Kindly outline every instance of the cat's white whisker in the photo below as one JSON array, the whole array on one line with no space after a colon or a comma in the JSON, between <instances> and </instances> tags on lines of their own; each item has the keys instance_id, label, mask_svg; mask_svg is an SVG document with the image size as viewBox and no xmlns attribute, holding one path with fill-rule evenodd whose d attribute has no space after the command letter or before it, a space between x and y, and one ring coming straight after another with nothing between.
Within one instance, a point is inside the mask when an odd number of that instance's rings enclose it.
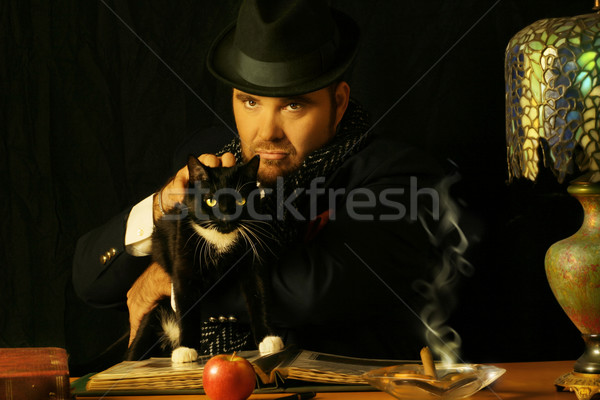
<instances>
[{"instance_id":1,"label":"cat's white whisker","mask_svg":"<svg viewBox=\"0 0 600 400\"><path fill-rule=\"evenodd\" d=\"M248 243L249 242L252 249L254 258L260 262L262 259L262 258L259 254L258 250L255 243L252 241L251 232L247 231L246 230L245 234L247 238ZM259 240L258 243L260 244Z\"/></svg>"},{"instance_id":2,"label":"cat's white whisker","mask_svg":"<svg viewBox=\"0 0 600 400\"><path fill-rule=\"evenodd\" d=\"M255 226L261 229L266 233L272 234L270 231L271 224L267 221L259 220L248 219L244 219L239 222L244 223L254 226Z\"/></svg>"},{"instance_id":3,"label":"cat's white whisker","mask_svg":"<svg viewBox=\"0 0 600 400\"><path fill-rule=\"evenodd\" d=\"M251 236L261 247L265 244L264 243L260 238L250 227L243 225L242 226L242 227L247 234L248 238L249 237Z\"/></svg>"},{"instance_id":4,"label":"cat's white whisker","mask_svg":"<svg viewBox=\"0 0 600 400\"><path fill-rule=\"evenodd\" d=\"M193 233L195 234L190 235L186 241L183 247L186 248L191 240L195 237L197 237L197 234Z\"/></svg>"},{"instance_id":5,"label":"cat's white whisker","mask_svg":"<svg viewBox=\"0 0 600 400\"><path fill-rule=\"evenodd\" d=\"M246 185L255 185L255 183L253 182L247 182L243 183L240 187L239 182L238 183L236 187L236 189L239 193Z\"/></svg>"},{"instance_id":6,"label":"cat's white whisker","mask_svg":"<svg viewBox=\"0 0 600 400\"><path fill-rule=\"evenodd\" d=\"M205 240L202 240L201 255L204 261L205 266L204 268L211 265L210 262L213 258L211 254L212 249L211 248Z\"/></svg>"},{"instance_id":7,"label":"cat's white whisker","mask_svg":"<svg viewBox=\"0 0 600 400\"><path fill-rule=\"evenodd\" d=\"M267 236L273 239L276 239L273 235L265 231L263 227L253 226L249 223L241 224L255 239L260 246L264 249L268 250L271 254L275 255L275 252L268 246L266 240L262 237Z\"/></svg>"},{"instance_id":8,"label":"cat's white whisker","mask_svg":"<svg viewBox=\"0 0 600 400\"><path fill-rule=\"evenodd\" d=\"M251 246L253 254L253 258L259 262L261 262L262 258L260 256L258 252L255 244L249 234L246 228L247 227L241 226L240 229L240 233L243 237L247 244Z\"/></svg>"},{"instance_id":9,"label":"cat's white whisker","mask_svg":"<svg viewBox=\"0 0 600 400\"><path fill-rule=\"evenodd\" d=\"M243 224L241 225L244 229L255 241L261 248L266 250L270 252L271 254L275 255L275 252L268 245L266 241L260 234L262 232L256 232L257 228L253 227L248 224ZM258 255L258 249L254 245L255 252L258 258L261 259L263 258ZM267 235L273 238L275 238L271 235ZM259 229L262 230L264 229Z\"/></svg>"},{"instance_id":10,"label":"cat's white whisker","mask_svg":"<svg viewBox=\"0 0 600 400\"><path fill-rule=\"evenodd\" d=\"M195 252L194 253L194 259L196 259L201 262L204 253L205 241L198 235Z\"/></svg>"},{"instance_id":11,"label":"cat's white whisker","mask_svg":"<svg viewBox=\"0 0 600 400\"><path fill-rule=\"evenodd\" d=\"M276 239L273 233L272 233L264 227L254 223L256 222L260 222L264 223L269 224L264 221L244 220L242 220L243 225L247 225L247 227L257 231L256 233L259 233L272 239Z\"/></svg>"},{"instance_id":12,"label":"cat's white whisker","mask_svg":"<svg viewBox=\"0 0 600 400\"><path fill-rule=\"evenodd\" d=\"M255 224L263 224L269 226L270 226L269 222L264 220L259 220L247 219L243 219L242 222L247 222Z\"/></svg>"}]
</instances>

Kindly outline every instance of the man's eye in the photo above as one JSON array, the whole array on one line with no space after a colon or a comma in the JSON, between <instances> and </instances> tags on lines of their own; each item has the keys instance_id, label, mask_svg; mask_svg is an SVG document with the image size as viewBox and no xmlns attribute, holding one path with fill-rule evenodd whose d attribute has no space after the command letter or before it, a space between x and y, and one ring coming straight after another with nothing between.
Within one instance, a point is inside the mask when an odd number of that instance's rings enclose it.
<instances>
[{"instance_id":1,"label":"man's eye","mask_svg":"<svg viewBox=\"0 0 600 400\"><path fill-rule=\"evenodd\" d=\"M214 207L216 205L217 201L213 198L207 198L205 201L208 206L210 207Z\"/></svg>"},{"instance_id":2,"label":"man's eye","mask_svg":"<svg viewBox=\"0 0 600 400\"><path fill-rule=\"evenodd\" d=\"M287 108L291 110L296 111L302 108L302 105L299 103L292 103L288 104Z\"/></svg>"},{"instance_id":3,"label":"man's eye","mask_svg":"<svg viewBox=\"0 0 600 400\"><path fill-rule=\"evenodd\" d=\"M246 107L250 108L254 108L257 104L256 101L252 100L246 100L245 103Z\"/></svg>"}]
</instances>

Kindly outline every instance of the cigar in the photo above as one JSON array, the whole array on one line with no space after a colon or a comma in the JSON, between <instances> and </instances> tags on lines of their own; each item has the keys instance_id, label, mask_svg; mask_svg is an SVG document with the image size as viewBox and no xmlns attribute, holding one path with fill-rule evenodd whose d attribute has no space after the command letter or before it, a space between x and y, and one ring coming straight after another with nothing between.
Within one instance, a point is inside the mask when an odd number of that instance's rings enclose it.
<instances>
[{"instance_id":1,"label":"cigar","mask_svg":"<svg viewBox=\"0 0 600 400\"><path fill-rule=\"evenodd\" d=\"M423 365L425 374L430 376L436 380L438 379L432 355L430 350L428 347L424 347L420 353L421 360Z\"/></svg>"}]
</instances>

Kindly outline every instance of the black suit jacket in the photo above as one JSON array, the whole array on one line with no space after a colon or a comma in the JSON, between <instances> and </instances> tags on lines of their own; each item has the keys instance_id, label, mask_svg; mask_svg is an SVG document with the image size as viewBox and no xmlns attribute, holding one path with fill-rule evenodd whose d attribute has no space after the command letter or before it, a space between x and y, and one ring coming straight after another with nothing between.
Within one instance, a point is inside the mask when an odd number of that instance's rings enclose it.
<instances>
[{"instance_id":1,"label":"black suit jacket","mask_svg":"<svg viewBox=\"0 0 600 400\"><path fill-rule=\"evenodd\" d=\"M432 280L431 271L440 261L439 254L417 216L427 216L436 203L433 187L440 177L440 170L434 162L413 149L405 146L392 136L373 136L363 150L351 157L320 186L326 193L318 198L318 221L306 221L304 233L295 245L286 250L272 270L274 301L273 320L282 333L287 344L293 343L304 348L331 353L359 356L393 358L415 358L424 344L423 335L425 328L419 317L424 305L423 299L413 288L417 280ZM128 288L150 262L149 257L134 257L126 253L123 246L127 210L99 228L83 236L78 243L74 263L73 281L78 294L89 304L106 307L124 306ZM249 322L244 300L231 276L224 279L203 299L202 306L206 316L234 316L242 323ZM101 257L114 248L116 253L103 263ZM436 224L431 218L427 224Z\"/></svg>"}]
</instances>

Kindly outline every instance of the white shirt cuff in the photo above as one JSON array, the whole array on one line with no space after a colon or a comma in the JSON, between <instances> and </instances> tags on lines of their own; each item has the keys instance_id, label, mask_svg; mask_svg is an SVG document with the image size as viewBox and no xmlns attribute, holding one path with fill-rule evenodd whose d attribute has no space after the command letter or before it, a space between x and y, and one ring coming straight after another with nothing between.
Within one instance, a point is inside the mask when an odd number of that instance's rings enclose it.
<instances>
[{"instance_id":1,"label":"white shirt cuff","mask_svg":"<svg viewBox=\"0 0 600 400\"><path fill-rule=\"evenodd\" d=\"M151 237L154 228L153 211L153 201L154 193L134 206L129 214L126 227L125 238L125 247L127 252L134 256L145 256L151 254Z\"/></svg>"}]
</instances>

